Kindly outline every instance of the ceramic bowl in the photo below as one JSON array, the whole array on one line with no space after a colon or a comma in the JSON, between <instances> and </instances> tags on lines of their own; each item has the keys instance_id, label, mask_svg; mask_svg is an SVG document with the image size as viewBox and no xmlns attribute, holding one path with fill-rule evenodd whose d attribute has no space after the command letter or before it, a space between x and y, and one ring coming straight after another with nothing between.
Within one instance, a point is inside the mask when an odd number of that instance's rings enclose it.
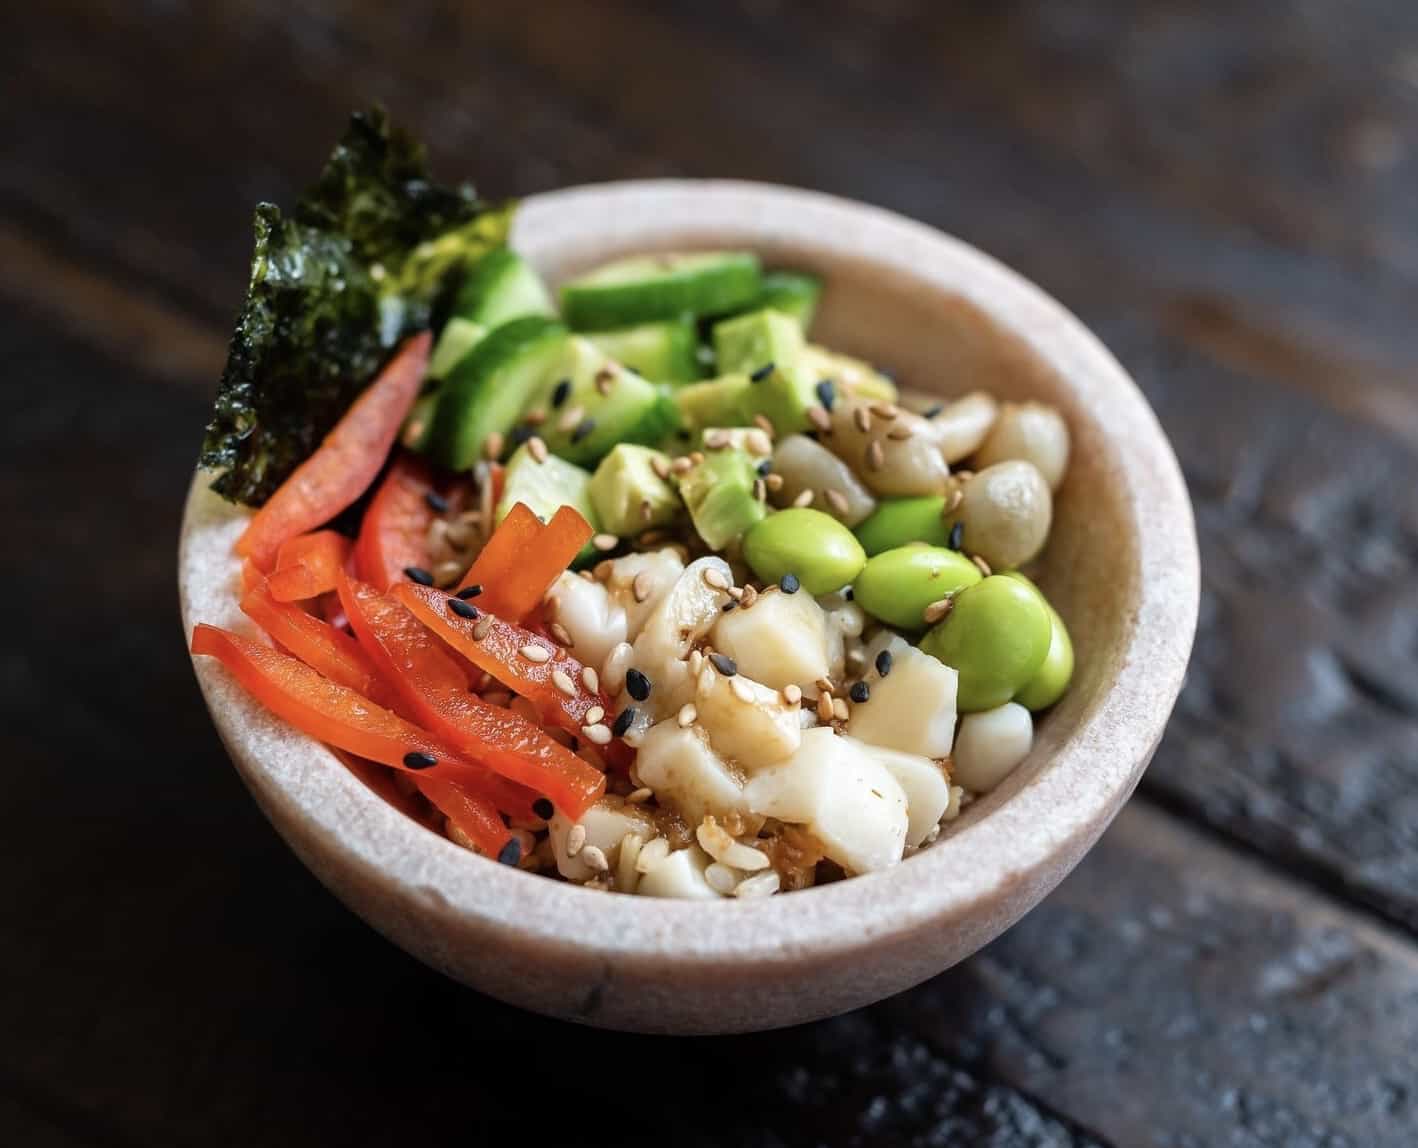
<instances>
[{"instance_id":1,"label":"ceramic bowl","mask_svg":"<svg viewBox=\"0 0 1418 1148\"><path fill-rule=\"evenodd\" d=\"M972 805L933 846L887 871L757 901L680 902L594 892L484 860L418 825L377 794L324 748L264 712L211 659L197 659L196 672L216 726L246 786L300 859L348 906L396 944L450 977L513 1004L567 1019L611 1028L678 1033L718 1033L784 1026L860 1007L922 981L966 957L1014 923L1070 871L1128 798L1159 741L1183 679L1198 610L1198 559L1190 504L1174 454L1136 385L1092 333L1045 293L988 256L927 226L879 209L803 190L718 181L649 181L577 188L529 198L520 209L513 242L552 284L614 256L654 249L735 247L757 250L766 262L815 270L828 284L813 335L824 343L889 366L913 387L947 396L974 388L1053 402L1067 414L1075 445L1039 580L1070 626L1077 648L1077 675L1064 701L1041 720L1031 755L997 790ZM180 585L183 619L247 629L236 605L238 566L230 551L245 517L208 492L200 473L192 486L182 531Z\"/></svg>"}]
</instances>

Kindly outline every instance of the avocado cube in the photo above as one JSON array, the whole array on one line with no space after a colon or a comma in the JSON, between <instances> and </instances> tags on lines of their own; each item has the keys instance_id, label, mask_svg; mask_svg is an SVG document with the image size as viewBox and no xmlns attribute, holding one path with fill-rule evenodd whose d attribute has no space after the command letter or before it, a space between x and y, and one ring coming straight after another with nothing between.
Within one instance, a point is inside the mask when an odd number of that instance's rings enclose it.
<instances>
[{"instance_id":1,"label":"avocado cube","mask_svg":"<svg viewBox=\"0 0 1418 1148\"><path fill-rule=\"evenodd\" d=\"M654 463L659 459L662 470L668 472L670 457L649 447L623 443L617 445L602 459L589 484L589 495L603 530L626 537L648 528L667 524L675 519L681 504L680 499L668 482L656 473Z\"/></svg>"},{"instance_id":2,"label":"avocado cube","mask_svg":"<svg viewBox=\"0 0 1418 1148\"><path fill-rule=\"evenodd\" d=\"M721 550L737 539L750 527L766 516L766 505L756 496L755 483L758 478L754 459L744 451L732 447L706 453L703 461L683 474L680 480L680 492L697 532L711 549Z\"/></svg>"}]
</instances>

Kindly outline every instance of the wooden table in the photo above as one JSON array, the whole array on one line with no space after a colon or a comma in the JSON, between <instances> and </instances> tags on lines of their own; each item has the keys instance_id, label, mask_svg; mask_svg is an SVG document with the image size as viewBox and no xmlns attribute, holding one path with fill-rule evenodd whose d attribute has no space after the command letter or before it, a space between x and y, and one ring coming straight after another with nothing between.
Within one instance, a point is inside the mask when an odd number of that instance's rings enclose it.
<instances>
[{"instance_id":1,"label":"wooden table","mask_svg":"<svg viewBox=\"0 0 1418 1148\"><path fill-rule=\"evenodd\" d=\"M0 15L0 349L0 521L4 521L0 842L0 1143L45 1146L458 1143L462 1144L1408 1146L1418 1143L1418 127L1418 6L1410 2L1090 3L736 3L346 4L322 13L256 0L193 7L135 0L125 4L24 4ZM240 789L202 710L178 631L172 563L179 506L245 274L252 202L294 197L354 107L375 97L429 139L437 168L503 194L629 176L717 174L809 185L893 207L968 238L1035 278L1091 323L1140 380L1175 442L1197 505L1206 581L1197 654L1176 718L1139 795L1077 872L1025 921L972 960L914 991L852 1016L762 1037L668 1041L575 1029L510 1010L442 980L370 933L295 863Z\"/></svg>"}]
</instances>

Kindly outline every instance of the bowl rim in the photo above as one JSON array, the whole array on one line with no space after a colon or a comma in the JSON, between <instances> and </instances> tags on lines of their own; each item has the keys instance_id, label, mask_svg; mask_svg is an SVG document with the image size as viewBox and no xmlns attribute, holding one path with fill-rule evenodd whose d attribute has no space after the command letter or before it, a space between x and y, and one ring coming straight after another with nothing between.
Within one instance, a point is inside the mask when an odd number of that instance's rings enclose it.
<instances>
[{"instance_id":1,"label":"bowl rim","mask_svg":"<svg viewBox=\"0 0 1418 1148\"><path fill-rule=\"evenodd\" d=\"M272 717L235 685L212 659L194 658L195 671L213 720L242 777L265 807L274 800L319 840L328 864L353 868L409 904L454 914L479 931L512 932L524 941L612 961L651 958L701 966L732 960L782 964L809 954L818 960L863 949L876 938L996 909L997 899L1021 881L1047 891L1085 851L1130 794L1159 740L1182 682L1198 617L1199 563L1191 506L1178 462L1154 414L1128 373L1082 322L1035 284L964 241L885 209L805 189L745 181L663 179L583 185L528 197L520 206L512 242L535 262L540 252L655 245L689 233L732 232L764 244L815 249L826 259L874 262L911 272L974 304L1054 366L1081 399L1106 399L1106 429L1123 461L1118 474L1136 530L1138 596L1116 660L1116 678L1034 777L998 806L897 867L787 896L748 901L678 901L603 894L498 865L424 829L362 783L327 748ZM200 470L194 476L181 527L179 583L184 631L189 640L200 604L221 601L229 625L235 613L236 560L223 575L217 554L228 549L245 515L212 495Z\"/></svg>"}]
</instances>

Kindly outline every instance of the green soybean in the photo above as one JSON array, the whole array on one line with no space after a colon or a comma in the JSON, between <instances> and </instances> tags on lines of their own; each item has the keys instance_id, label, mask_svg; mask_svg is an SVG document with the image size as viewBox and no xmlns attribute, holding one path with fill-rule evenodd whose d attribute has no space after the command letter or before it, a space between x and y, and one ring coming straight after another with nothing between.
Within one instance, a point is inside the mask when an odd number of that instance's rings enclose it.
<instances>
[{"instance_id":1,"label":"green soybean","mask_svg":"<svg viewBox=\"0 0 1418 1148\"><path fill-rule=\"evenodd\" d=\"M1051 627L1049 648L1044 661L1031 679L1018 692L1013 700L1034 712L1053 706L1062 696L1070 683L1074 667L1074 653L1071 639L1062 618L1041 593L1041 597L1049 614ZM1011 572L1007 575L1038 590L1031 581L1018 572Z\"/></svg>"},{"instance_id":2,"label":"green soybean","mask_svg":"<svg viewBox=\"0 0 1418 1148\"><path fill-rule=\"evenodd\" d=\"M853 583L854 598L861 607L879 620L903 630L918 631L927 627L923 614L928 606L981 581L981 575L975 564L959 552L936 546L906 545L887 550L869 559Z\"/></svg>"},{"instance_id":3,"label":"green soybean","mask_svg":"<svg viewBox=\"0 0 1418 1148\"><path fill-rule=\"evenodd\" d=\"M1019 580L1001 575L987 577L957 594L950 614L921 640L920 648L958 671L957 709L961 712L988 710L1007 702L1030 681L1042 665L1049 650L1051 628L1047 605L1037 590Z\"/></svg>"},{"instance_id":4,"label":"green soybean","mask_svg":"<svg viewBox=\"0 0 1418 1148\"><path fill-rule=\"evenodd\" d=\"M777 581L790 572L797 577L802 587L815 596L839 589L853 581L866 562L866 556L860 544L848 528L831 516L809 508L793 508L771 514L753 526L744 537L743 556L756 575L765 583Z\"/></svg>"},{"instance_id":5,"label":"green soybean","mask_svg":"<svg viewBox=\"0 0 1418 1148\"><path fill-rule=\"evenodd\" d=\"M933 546L946 546L949 526L941 520L946 497L928 496L893 498L881 501L873 512L856 527L856 537L870 557L913 542L923 542Z\"/></svg>"}]
</instances>

